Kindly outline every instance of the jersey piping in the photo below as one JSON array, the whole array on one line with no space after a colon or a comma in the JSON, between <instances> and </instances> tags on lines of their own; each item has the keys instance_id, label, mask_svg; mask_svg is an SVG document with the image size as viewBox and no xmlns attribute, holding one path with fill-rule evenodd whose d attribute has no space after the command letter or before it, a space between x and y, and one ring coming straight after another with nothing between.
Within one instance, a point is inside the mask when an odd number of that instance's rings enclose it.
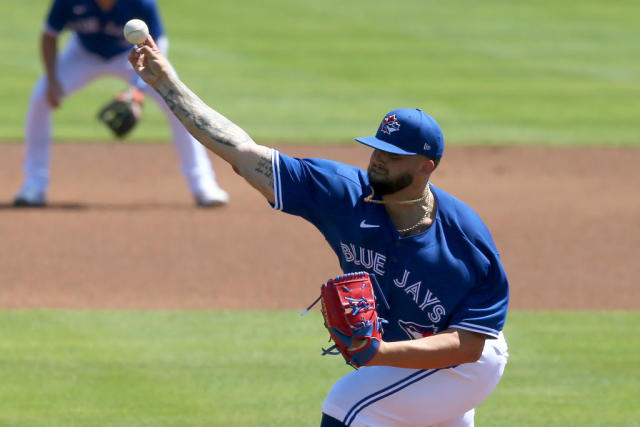
<instances>
[{"instance_id":1,"label":"jersey piping","mask_svg":"<svg viewBox=\"0 0 640 427\"><path fill-rule=\"evenodd\" d=\"M271 206L275 209L280 211L283 209L282 196L281 180L280 175L280 171L279 152L276 150L272 150L272 164L274 184L274 204Z\"/></svg>"}]
</instances>

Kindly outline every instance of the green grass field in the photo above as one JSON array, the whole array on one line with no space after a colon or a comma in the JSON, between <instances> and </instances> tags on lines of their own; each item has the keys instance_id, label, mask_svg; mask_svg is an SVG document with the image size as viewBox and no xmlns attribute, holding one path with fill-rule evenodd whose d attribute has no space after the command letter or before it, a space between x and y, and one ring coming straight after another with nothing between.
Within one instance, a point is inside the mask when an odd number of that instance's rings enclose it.
<instances>
[{"instance_id":1,"label":"green grass field","mask_svg":"<svg viewBox=\"0 0 640 427\"><path fill-rule=\"evenodd\" d=\"M384 112L397 107L421 107L439 119L449 143L570 144L638 144L640 140L640 57L636 48L640 43L640 10L635 0L550 1L511 2L506 0L442 2L413 0L397 3L375 0L304 2L290 0L226 2L159 0L171 41L170 58L184 79L205 101L246 129L256 140L264 142L318 142L349 143L354 136L371 134ZM38 40L48 1L25 0L0 4L3 24L0 28L0 59L4 77L0 87L0 140L22 140L22 121L29 93L41 67L38 52ZM102 80L69 99L55 118L56 140L106 140L110 135L95 121L95 111L123 85L116 80ZM130 138L137 140L169 140L168 128L157 109L150 102L146 119Z\"/></svg>"},{"instance_id":2,"label":"green grass field","mask_svg":"<svg viewBox=\"0 0 640 427\"><path fill-rule=\"evenodd\" d=\"M335 380L350 370L339 357L320 357L319 350L328 337L317 310L301 319L296 312L219 312L199 311L175 312L33 311L0 311L0 379L0 425L17 426L205 426L318 426L322 399ZM477 426L635 426L640 418L637 398L640 393L640 342L637 338L638 313L608 312L554 313L545 312L513 312L505 330L510 346L510 360L503 380L490 398L477 409Z\"/></svg>"}]
</instances>

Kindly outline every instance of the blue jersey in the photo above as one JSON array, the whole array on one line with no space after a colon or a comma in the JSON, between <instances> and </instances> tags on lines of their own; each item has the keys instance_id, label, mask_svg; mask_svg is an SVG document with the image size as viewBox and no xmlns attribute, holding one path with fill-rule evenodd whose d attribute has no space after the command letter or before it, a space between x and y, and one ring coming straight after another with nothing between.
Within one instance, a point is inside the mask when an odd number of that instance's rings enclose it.
<instances>
[{"instance_id":1,"label":"blue jersey","mask_svg":"<svg viewBox=\"0 0 640 427\"><path fill-rule=\"evenodd\" d=\"M150 33L156 40L164 34L163 26L155 0L118 0L109 11L103 11L94 0L55 0L49 12L46 24L46 31L51 34L56 34L67 28L77 33L80 42L85 49L106 59L130 50L132 46L124 37L123 32L124 25L131 19L137 18L142 20L148 25Z\"/></svg>"},{"instance_id":2,"label":"blue jersey","mask_svg":"<svg viewBox=\"0 0 640 427\"><path fill-rule=\"evenodd\" d=\"M274 208L306 219L316 226L324 236L338 257L343 273L365 271L375 274L390 306L388 311L379 303L381 316L390 322L384 328L383 338L387 341L414 339L433 334L452 327L477 332L493 338L497 337L505 322L509 295L507 278L491 235L482 221L470 207L442 190L431 186L437 205L437 210L433 224L425 233L401 238L383 205L363 201L370 191L367 173L362 169L336 162L319 159L296 159L275 151L273 160L275 200Z\"/></svg>"}]
</instances>

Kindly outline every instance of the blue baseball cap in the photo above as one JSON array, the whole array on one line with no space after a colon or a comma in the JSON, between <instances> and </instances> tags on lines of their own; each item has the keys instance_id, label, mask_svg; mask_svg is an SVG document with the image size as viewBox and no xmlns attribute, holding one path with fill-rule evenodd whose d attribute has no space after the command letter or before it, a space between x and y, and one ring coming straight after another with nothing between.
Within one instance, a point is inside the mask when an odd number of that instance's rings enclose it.
<instances>
[{"instance_id":1,"label":"blue baseball cap","mask_svg":"<svg viewBox=\"0 0 640 427\"><path fill-rule=\"evenodd\" d=\"M354 138L358 142L386 152L404 155L414 155L418 154L437 159L441 158L444 150L444 139L443 134L437 122L430 116L419 109L396 109L386 114L381 123L375 136L362 137Z\"/></svg>"}]
</instances>

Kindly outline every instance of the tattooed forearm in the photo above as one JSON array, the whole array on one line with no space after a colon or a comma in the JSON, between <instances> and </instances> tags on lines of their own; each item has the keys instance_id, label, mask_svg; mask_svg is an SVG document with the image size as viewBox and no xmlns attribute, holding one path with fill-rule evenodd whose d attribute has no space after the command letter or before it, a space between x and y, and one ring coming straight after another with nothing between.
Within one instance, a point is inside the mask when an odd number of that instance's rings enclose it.
<instances>
[{"instance_id":1,"label":"tattooed forearm","mask_svg":"<svg viewBox=\"0 0 640 427\"><path fill-rule=\"evenodd\" d=\"M273 167L270 158L259 158L257 166L256 164L255 172L267 178L271 183L273 179Z\"/></svg>"},{"instance_id":2,"label":"tattooed forearm","mask_svg":"<svg viewBox=\"0 0 640 427\"><path fill-rule=\"evenodd\" d=\"M215 151L215 148L206 142L214 142L229 147L237 147L242 144L251 141L250 137L241 129L230 121L207 106L194 94L185 87L181 87L182 92L166 87L161 86L157 90L162 97L169 108L184 125L205 144Z\"/></svg>"}]
</instances>

